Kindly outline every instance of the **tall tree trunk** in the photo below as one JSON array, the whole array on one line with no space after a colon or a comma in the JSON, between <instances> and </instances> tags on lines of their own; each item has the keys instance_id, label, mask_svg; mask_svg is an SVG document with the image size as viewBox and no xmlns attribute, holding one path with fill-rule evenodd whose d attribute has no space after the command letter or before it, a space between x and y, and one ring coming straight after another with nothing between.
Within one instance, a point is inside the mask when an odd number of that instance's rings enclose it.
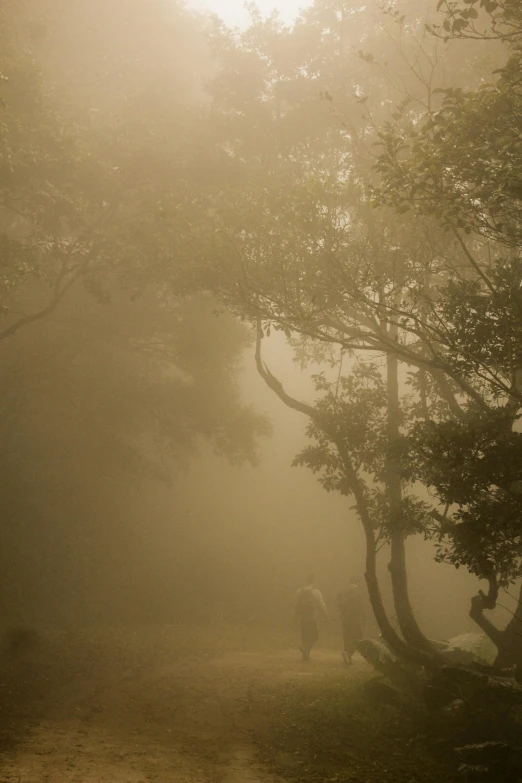
<instances>
[{"instance_id":1,"label":"tall tree trunk","mask_svg":"<svg viewBox=\"0 0 522 783\"><path fill-rule=\"evenodd\" d=\"M375 618L383 638L391 648L398 652L403 651L404 643L393 627L388 617L381 593L377 573L377 545L374 528L368 510L366 499L360 482L347 455L341 447L340 452L355 501L358 514L364 530L366 543L365 578L370 601Z\"/></svg>"},{"instance_id":2,"label":"tall tree trunk","mask_svg":"<svg viewBox=\"0 0 522 783\"><path fill-rule=\"evenodd\" d=\"M402 639L397 633L389 620L380 589L377 573L377 544L371 519L368 513L366 500L357 479L352 487L357 509L363 526L366 542L365 580L367 585L368 593L373 612L380 631L384 640L394 652L405 659L424 666L429 669L437 669L438 663L432 647L429 651L425 646L416 645Z\"/></svg>"},{"instance_id":3,"label":"tall tree trunk","mask_svg":"<svg viewBox=\"0 0 522 783\"><path fill-rule=\"evenodd\" d=\"M390 539L391 555L389 567L393 592L394 602L400 629L406 641L417 648L431 650L433 647L422 632L414 615L409 596L404 533L399 526L392 530ZM400 437L400 405L398 375L398 362L395 356L387 354L387 398L388 403L387 422L387 431L389 452L386 462L386 478L390 512L393 519L400 520L402 505L402 483L399 465L391 450ZM391 327L390 331L395 331L395 327Z\"/></svg>"}]
</instances>

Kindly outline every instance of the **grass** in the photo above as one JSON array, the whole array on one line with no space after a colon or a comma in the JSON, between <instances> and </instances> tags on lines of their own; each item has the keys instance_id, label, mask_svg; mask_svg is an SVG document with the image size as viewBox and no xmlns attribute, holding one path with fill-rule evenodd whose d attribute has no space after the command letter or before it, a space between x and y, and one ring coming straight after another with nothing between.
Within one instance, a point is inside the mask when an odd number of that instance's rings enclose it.
<instances>
[{"instance_id":1,"label":"grass","mask_svg":"<svg viewBox=\"0 0 522 783\"><path fill-rule=\"evenodd\" d=\"M453 783L462 779L457 775L455 759L441 749L437 750L422 733L424 719L414 708L403 703L385 703L378 691L369 684L372 675L334 674L322 680L289 682L277 690L265 692L265 708L269 714L269 726L260 744L260 759L287 781L303 783Z\"/></svg>"}]
</instances>

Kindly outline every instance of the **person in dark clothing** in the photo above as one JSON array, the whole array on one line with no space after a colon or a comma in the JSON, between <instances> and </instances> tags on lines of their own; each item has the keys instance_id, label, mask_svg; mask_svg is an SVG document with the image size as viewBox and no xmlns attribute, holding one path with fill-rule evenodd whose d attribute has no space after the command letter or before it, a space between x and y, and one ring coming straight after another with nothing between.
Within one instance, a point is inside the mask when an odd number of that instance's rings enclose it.
<instances>
[{"instance_id":1,"label":"person in dark clothing","mask_svg":"<svg viewBox=\"0 0 522 783\"><path fill-rule=\"evenodd\" d=\"M296 598L296 618L300 626L301 636L301 644L300 649L303 660L309 660L311 650L319 640L318 615L323 615L326 619L328 616L325 604L321 593L318 589L314 587L314 576L310 574L307 578L304 586L298 590Z\"/></svg>"},{"instance_id":2,"label":"person in dark clothing","mask_svg":"<svg viewBox=\"0 0 522 783\"><path fill-rule=\"evenodd\" d=\"M353 665L352 658L356 650L357 641L361 639L363 635L364 612L359 579L353 578L348 587L339 593L337 599L337 606L341 623L343 639L343 658L347 666Z\"/></svg>"}]
</instances>

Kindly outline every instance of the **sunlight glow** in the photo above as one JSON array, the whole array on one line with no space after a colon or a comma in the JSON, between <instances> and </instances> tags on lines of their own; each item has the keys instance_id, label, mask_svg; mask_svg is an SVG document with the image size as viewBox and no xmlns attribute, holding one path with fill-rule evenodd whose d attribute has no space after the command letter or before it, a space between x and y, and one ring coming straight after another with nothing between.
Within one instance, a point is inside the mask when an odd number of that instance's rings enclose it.
<instances>
[{"instance_id":1,"label":"sunlight glow","mask_svg":"<svg viewBox=\"0 0 522 783\"><path fill-rule=\"evenodd\" d=\"M217 14L228 24L232 26L245 26L248 22L248 14L245 8L244 0L189 0L189 5L199 10L209 10ZM267 16L277 9L282 20L287 23L293 22L300 10L312 4L310 0L257 0L256 5L264 16Z\"/></svg>"}]
</instances>

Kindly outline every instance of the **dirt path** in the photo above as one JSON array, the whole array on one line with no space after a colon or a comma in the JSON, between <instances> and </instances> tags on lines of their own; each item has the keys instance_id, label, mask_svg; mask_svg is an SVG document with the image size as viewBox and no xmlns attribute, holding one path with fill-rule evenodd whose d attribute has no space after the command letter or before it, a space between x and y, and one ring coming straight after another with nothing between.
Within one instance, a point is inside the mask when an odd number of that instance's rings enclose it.
<instances>
[{"instance_id":1,"label":"dirt path","mask_svg":"<svg viewBox=\"0 0 522 783\"><path fill-rule=\"evenodd\" d=\"M182 659L166 665L115 672L94 671L87 678L84 674L55 689L47 700L45 711L18 745L4 752L0 769L0 783L176 783L280 783L256 763L256 742L271 717L263 712L258 696L262 689L293 678L321 678L339 672L339 654L322 651L311 666L301 664L293 650L270 653L229 653L217 658L201 660Z\"/></svg>"}]
</instances>

